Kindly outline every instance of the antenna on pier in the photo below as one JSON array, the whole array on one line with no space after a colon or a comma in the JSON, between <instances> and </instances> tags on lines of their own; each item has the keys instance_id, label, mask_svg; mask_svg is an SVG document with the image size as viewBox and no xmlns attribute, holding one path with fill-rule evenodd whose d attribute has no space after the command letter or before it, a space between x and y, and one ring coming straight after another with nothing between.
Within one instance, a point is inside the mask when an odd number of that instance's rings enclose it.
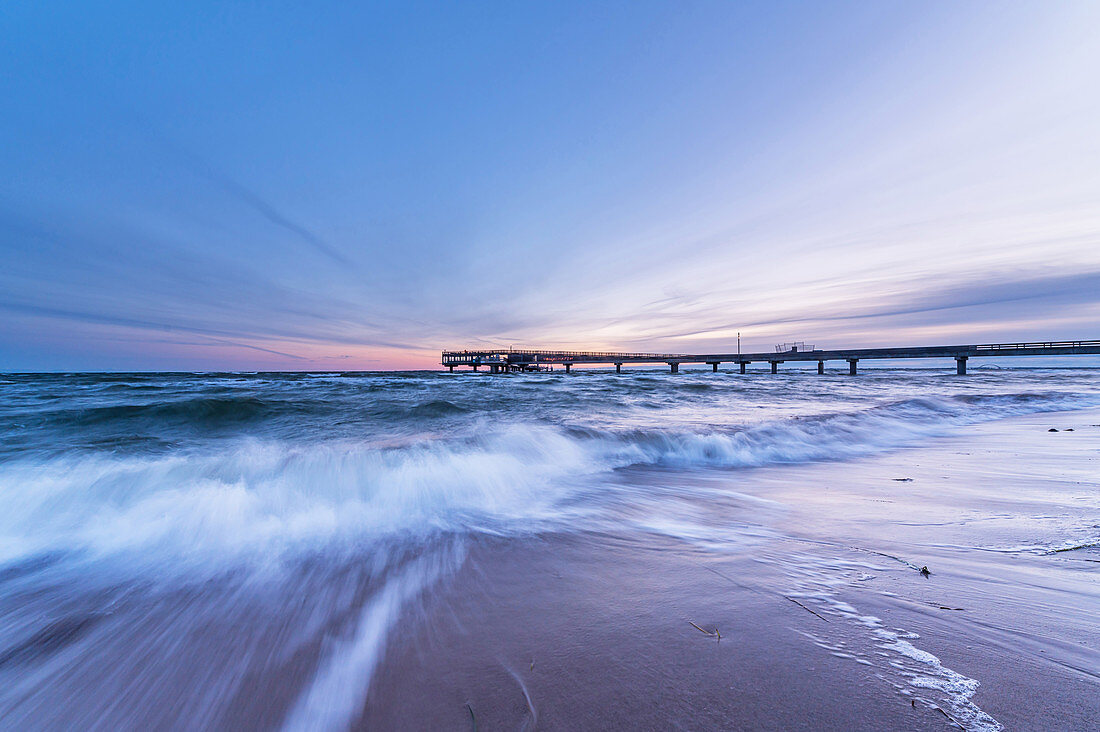
<instances>
[{"instance_id":1,"label":"antenna on pier","mask_svg":"<svg viewBox=\"0 0 1100 732\"><path fill-rule=\"evenodd\" d=\"M737 332L737 348L738 358L741 355L740 332Z\"/></svg>"}]
</instances>

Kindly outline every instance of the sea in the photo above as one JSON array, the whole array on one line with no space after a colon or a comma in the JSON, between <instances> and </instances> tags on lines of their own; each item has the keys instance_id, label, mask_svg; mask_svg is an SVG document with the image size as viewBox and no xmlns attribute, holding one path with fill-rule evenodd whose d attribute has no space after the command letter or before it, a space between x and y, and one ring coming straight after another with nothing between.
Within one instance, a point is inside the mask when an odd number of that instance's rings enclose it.
<instances>
[{"instance_id":1,"label":"sea","mask_svg":"<svg viewBox=\"0 0 1100 732\"><path fill-rule=\"evenodd\" d=\"M1072 418L1100 407L1100 370L974 367L966 377L945 369L865 369L859 375L639 369L493 375L478 372L0 374L0 727L7 729L345 729L371 725L373 709L386 718L387 692L406 676L477 689L476 679L427 661L438 598L461 596L474 564L482 587L522 562L573 561L621 556L644 568L647 548L661 547L661 559L721 571L723 558L742 557L771 569L730 578L757 595L775 597L796 655L821 653L908 707L935 707L968 729L1000 729L1004 721L973 697L980 681L911 633L858 610L837 586L877 576L895 583L867 603L887 603L905 586L931 588L960 553L1008 562L1059 561L1097 541L1097 507L1094 452L1078 457L1079 478L1030 492L1023 481L961 480L933 487L903 460L937 446L961 457L981 426L1038 418L1025 440L1074 439L1098 428ZM516 719L559 728L600 726L601 717L553 717L569 688L539 692L536 658L498 660L517 683ZM422 690L424 709L408 708L410 726L475 727L495 713L484 703ZM732 646L734 629L676 617L685 642ZM1091 685L1100 677L1095 650L1063 650L1062 665ZM1087 630L1096 573L1073 585ZM690 712L678 710L673 721L648 715L630 727L693 726ZM906 501L906 511L871 515L870 499ZM544 653L587 685L584 662ZM921 506L946 506L941 517L920 530ZM998 491L1021 491L1027 507L1007 508ZM530 606L514 626L546 626ZM507 625L515 614L496 606L491 615ZM465 614L463 626L477 625L488 611ZM949 473L952 462L944 457L931 470ZM869 464L888 470L869 483ZM1095 571L1097 564L1075 563L1072 572ZM998 527L959 535L965 525ZM569 604L567 590L546 602Z\"/></svg>"}]
</instances>

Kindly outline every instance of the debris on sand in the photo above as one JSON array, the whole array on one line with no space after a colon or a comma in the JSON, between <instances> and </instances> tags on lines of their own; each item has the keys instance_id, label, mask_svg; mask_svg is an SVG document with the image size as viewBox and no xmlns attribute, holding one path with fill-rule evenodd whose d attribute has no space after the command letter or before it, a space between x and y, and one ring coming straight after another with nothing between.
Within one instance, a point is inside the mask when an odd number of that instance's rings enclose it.
<instances>
[{"instance_id":1,"label":"debris on sand","mask_svg":"<svg viewBox=\"0 0 1100 732\"><path fill-rule=\"evenodd\" d=\"M708 636L716 637L719 642L721 638L720 632L717 627L712 631L707 630L703 628L691 621L688 621L690 625L704 634Z\"/></svg>"},{"instance_id":2,"label":"debris on sand","mask_svg":"<svg viewBox=\"0 0 1100 732\"><path fill-rule=\"evenodd\" d=\"M877 555L892 559L905 565L923 576L928 577L931 573L927 566L918 566L900 557L887 553L861 547L849 546L850 549Z\"/></svg>"},{"instance_id":3,"label":"debris on sand","mask_svg":"<svg viewBox=\"0 0 1100 732\"><path fill-rule=\"evenodd\" d=\"M815 616L826 622L829 622L829 620L797 600L787 595L782 595L784 597Z\"/></svg>"},{"instance_id":4,"label":"debris on sand","mask_svg":"<svg viewBox=\"0 0 1100 732\"><path fill-rule=\"evenodd\" d=\"M1049 550L1045 554L1055 554L1074 551L1082 549L1088 549L1100 547L1100 541L1087 541Z\"/></svg>"}]
</instances>

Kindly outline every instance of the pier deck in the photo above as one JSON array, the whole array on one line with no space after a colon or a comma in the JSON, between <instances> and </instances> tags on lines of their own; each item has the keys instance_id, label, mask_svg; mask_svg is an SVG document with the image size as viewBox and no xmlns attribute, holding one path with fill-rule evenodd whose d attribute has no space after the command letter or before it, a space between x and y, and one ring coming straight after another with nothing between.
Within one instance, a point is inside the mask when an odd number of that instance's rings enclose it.
<instances>
[{"instance_id":1,"label":"pier deck","mask_svg":"<svg viewBox=\"0 0 1100 732\"><path fill-rule=\"evenodd\" d=\"M678 372L680 364L706 363L716 372L720 363L739 364L741 374L745 373L747 365L753 363L770 363L772 373L777 373L779 364L799 361L818 362L818 373L823 373L826 361L846 361L851 375L857 374L857 361L868 359L954 358L956 362L957 374L964 375L969 358L1039 356L1100 355L1100 340L1069 341L857 349L797 350L752 353L672 354L537 350L510 349L442 351L442 365L453 371L455 367L465 366L474 369L485 366L493 373L546 370L555 366L563 366L567 373L576 364L598 364L615 365L617 373L624 364L667 363L673 373Z\"/></svg>"}]
</instances>

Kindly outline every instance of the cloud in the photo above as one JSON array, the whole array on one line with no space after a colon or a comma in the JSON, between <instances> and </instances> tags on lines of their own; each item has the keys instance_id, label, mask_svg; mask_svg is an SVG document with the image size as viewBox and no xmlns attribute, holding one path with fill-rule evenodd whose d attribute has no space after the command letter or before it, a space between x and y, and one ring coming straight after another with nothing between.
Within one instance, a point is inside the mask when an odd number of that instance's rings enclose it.
<instances>
[{"instance_id":1,"label":"cloud","mask_svg":"<svg viewBox=\"0 0 1100 732\"><path fill-rule=\"evenodd\" d=\"M103 227L101 222L82 220L73 223L36 221L25 215L0 215L0 232L6 253L6 268L0 272L0 309L30 317L69 322L111 326L149 332L180 332L224 339L374 346L416 350L417 346L394 336L393 321L376 322L367 316L371 306L315 291L304 291L273 281L272 275L206 251L191 251L128 228Z\"/></svg>"},{"instance_id":2,"label":"cloud","mask_svg":"<svg viewBox=\"0 0 1100 732\"><path fill-rule=\"evenodd\" d=\"M147 138L193 174L213 183L230 195L237 201L257 213L270 223L290 233L336 264L350 266L354 263L341 252L313 231L292 219L258 194L216 167L197 153L172 140L147 119L130 109L128 115L131 121L145 133Z\"/></svg>"},{"instance_id":3,"label":"cloud","mask_svg":"<svg viewBox=\"0 0 1100 732\"><path fill-rule=\"evenodd\" d=\"M909 326L956 326L980 322L987 330L1025 318L1034 322L1062 317L1075 311L1088 312L1088 306L1100 306L1100 271L1035 275L1011 272L969 276L952 283L941 283L941 278L928 278L911 281L889 293L877 293L874 287L859 287L846 300L835 302L828 308L797 308L794 315L711 321L706 326L687 330L669 328L677 321L707 322L707 318L698 312L687 313L677 318L663 317L651 336L640 340L676 339L684 341L729 338L737 331L801 333L808 338L823 328L848 323L842 331L879 340L886 346L892 328L902 324Z\"/></svg>"}]
</instances>

